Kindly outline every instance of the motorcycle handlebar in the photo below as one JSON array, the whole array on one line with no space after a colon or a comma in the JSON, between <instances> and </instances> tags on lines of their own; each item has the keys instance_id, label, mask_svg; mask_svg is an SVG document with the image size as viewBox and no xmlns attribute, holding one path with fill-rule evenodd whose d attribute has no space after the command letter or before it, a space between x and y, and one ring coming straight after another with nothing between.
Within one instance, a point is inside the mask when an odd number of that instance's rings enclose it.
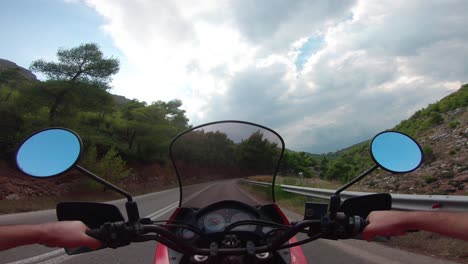
<instances>
[{"instance_id":1,"label":"motorcycle handlebar","mask_svg":"<svg viewBox=\"0 0 468 264\"><path fill-rule=\"evenodd\" d=\"M245 254L251 252L259 253L275 251L282 248L292 247L306 243L319 238L340 239L344 239L353 237L360 233L366 226L366 220L357 216L330 221L325 219L319 220L307 220L301 221L286 229L282 229L282 233L269 244L261 246L248 246L244 248L218 248L218 244L210 245L210 248L198 248L193 245L180 240L176 235L164 226L149 224L116 222L118 223L106 223L98 229L87 230L86 234L103 242L104 247L116 248L127 245L133 242L141 242L155 240L166 245L174 250L191 255L226 255ZM307 231L310 238L293 244L286 244L296 233ZM153 235L148 233L156 233Z\"/></svg>"}]
</instances>

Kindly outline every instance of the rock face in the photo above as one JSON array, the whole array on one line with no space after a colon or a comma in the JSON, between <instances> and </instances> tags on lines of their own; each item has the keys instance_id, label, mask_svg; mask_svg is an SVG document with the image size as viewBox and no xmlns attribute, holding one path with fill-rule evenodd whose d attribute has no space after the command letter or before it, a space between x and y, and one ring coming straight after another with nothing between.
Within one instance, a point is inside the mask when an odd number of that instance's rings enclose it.
<instances>
[{"instance_id":1,"label":"rock face","mask_svg":"<svg viewBox=\"0 0 468 264\"><path fill-rule=\"evenodd\" d=\"M461 107L446 113L442 115L444 123L432 128L416 139L426 151L430 150L430 155L425 154L425 159L421 167L415 171L407 174L391 175L382 171L365 179L361 184L378 191L384 191L396 193L419 194L439 194L468 195L468 107Z\"/></svg>"},{"instance_id":2,"label":"rock face","mask_svg":"<svg viewBox=\"0 0 468 264\"><path fill-rule=\"evenodd\" d=\"M8 69L14 68L18 69L19 73L26 78L32 80L37 81L37 77L30 71L24 68L19 66L15 63L8 60L2 59L0 57L0 72L4 71Z\"/></svg>"}]
</instances>

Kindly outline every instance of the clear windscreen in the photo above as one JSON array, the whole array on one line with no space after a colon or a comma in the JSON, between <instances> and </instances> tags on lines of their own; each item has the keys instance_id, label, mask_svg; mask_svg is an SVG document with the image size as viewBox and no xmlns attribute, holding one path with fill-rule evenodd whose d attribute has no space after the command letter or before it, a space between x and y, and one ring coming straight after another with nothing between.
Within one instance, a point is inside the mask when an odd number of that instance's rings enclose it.
<instances>
[{"instance_id":1,"label":"clear windscreen","mask_svg":"<svg viewBox=\"0 0 468 264\"><path fill-rule=\"evenodd\" d=\"M239 180L247 178L272 183L284 146L283 142L279 135L268 129L251 123L237 122L230 121L213 123L197 127L180 135L171 143L171 155L180 180L182 194L181 206L186 207L195 207L200 208L215 202L225 200L236 200L253 205L265 202L271 202L271 188L265 188L266 193L270 192L269 197L264 193L260 199L248 192Z\"/></svg>"}]
</instances>

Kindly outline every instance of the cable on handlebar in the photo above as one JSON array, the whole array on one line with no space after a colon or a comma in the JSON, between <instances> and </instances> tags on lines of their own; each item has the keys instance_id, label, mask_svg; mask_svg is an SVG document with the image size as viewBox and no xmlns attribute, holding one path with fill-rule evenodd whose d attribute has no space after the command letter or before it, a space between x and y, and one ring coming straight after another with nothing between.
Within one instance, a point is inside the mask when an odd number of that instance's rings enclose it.
<instances>
[{"instance_id":1,"label":"cable on handlebar","mask_svg":"<svg viewBox=\"0 0 468 264\"><path fill-rule=\"evenodd\" d=\"M293 226L288 230L285 233L282 237L272 242L271 247L274 248L278 248L282 246L284 244L291 238L299 232L310 226L319 224L322 222L319 220L305 220Z\"/></svg>"},{"instance_id":2,"label":"cable on handlebar","mask_svg":"<svg viewBox=\"0 0 468 264\"><path fill-rule=\"evenodd\" d=\"M236 227L246 225L259 225L263 226L274 227L283 229L287 229L291 228L291 226L274 223L260 220L242 220L244 221L239 221L231 224L225 228L225 231L230 231L230 230L235 228Z\"/></svg>"},{"instance_id":3,"label":"cable on handlebar","mask_svg":"<svg viewBox=\"0 0 468 264\"><path fill-rule=\"evenodd\" d=\"M203 235L203 232L197 228L194 227L190 225L173 224L168 224L163 227L176 228L180 228L187 229L199 235Z\"/></svg>"},{"instance_id":4,"label":"cable on handlebar","mask_svg":"<svg viewBox=\"0 0 468 264\"><path fill-rule=\"evenodd\" d=\"M293 243L284 245L278 248L278 249L282 249L289 248L301 245L318 239L322 236L322 233L317 233L315 235L303 240Z\"/></svg>"}]
</instances>

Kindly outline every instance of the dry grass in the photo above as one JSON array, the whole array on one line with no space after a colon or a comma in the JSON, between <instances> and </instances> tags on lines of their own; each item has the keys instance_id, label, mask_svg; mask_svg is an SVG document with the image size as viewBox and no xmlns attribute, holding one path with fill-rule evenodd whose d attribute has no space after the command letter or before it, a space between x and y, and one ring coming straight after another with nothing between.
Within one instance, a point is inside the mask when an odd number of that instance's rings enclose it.
<instances>
[{"instance_id":1,"label":"dry grass","mask_svg":"<svg viewBox=\"0 0 468 264\"><path fill-rule=\"evenodd\" d=\"M25 200L26 199L16 200L0 200L0 214L4 214L24 212L42 210L55 208L57 201L55 197L37 197L37 198Z\"/></svg>"},{"instance_id":2,"label":"dry grass","mask_svg":"<svg viewBox=\"0 0 468 264\"><path fill-rule=\"evenodd\" d=\"M453 239L436 234L422 231L415 233L411 233L404 236L397 237L393 237L389 245L403 249L417 252L425 255L429 255L452 260L462 263L468 263L468 241Z\"/></svg>"},{"instance_id":3,"label":"dry grass","mask_svg":"<svg viewBox=\"0 0 468 264\"><path fill-rule=\"evenodd\" d=\"M301 179L297 177L283 176L276 176L276 184L281 184L301 186L316 188L329 189L335 190L344 185L337 181L326 181L319 178L305 178ZM258 176L254 176L248 177L249 180L256 181L267 182L271 182L271 176L266 176L260 175ZM355 185L346 190L353 191L369 192L376 191L363 186L359 185Z\"/></svg>"},{"instance_id":4,"label":"dry grass","mask_svg":"<svg viewBox=\"0 0 468 264\"><path fill-rule=\"evenodd\" d=\"M67 201L77 201L100 202L110 201L125 198L119 194L108 189L105 191L99 190L91 191L85 188L77 188L88 190L84 192L78 192L59 197L53 196L31 197L26 199L12 200L0 200L0 214L5 214L35 211L50 209L55 209L57 203ZM177 187L179 185L173 184L172 185L160 186L155 187L155 186L142 185L138 186L127 186L121 187L133 196L136 196Z\"/></svg>"}]
</instances>

